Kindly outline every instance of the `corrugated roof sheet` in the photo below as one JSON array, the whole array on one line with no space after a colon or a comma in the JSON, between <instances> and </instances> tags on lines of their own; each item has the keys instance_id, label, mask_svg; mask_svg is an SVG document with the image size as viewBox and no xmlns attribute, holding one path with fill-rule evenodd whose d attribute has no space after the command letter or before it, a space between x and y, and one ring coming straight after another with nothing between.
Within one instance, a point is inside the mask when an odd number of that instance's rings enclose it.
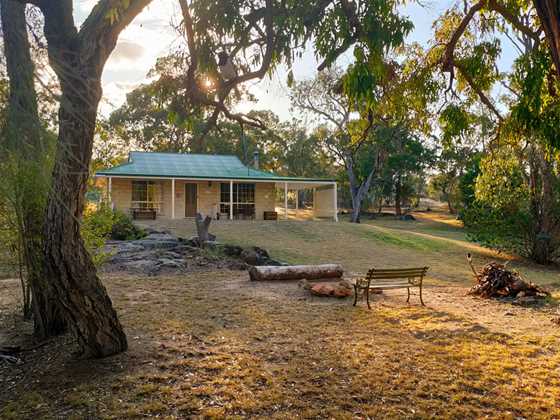
<instances>
[{"instance_id":1,"label":"corrugated roof sheet","mask_svg":"<svg viewBox=\"0 0 560 420\"><path fill-rule=\"evenodd\" d=\"M257 170L246 166L235 156L229 155L190 154L148 152L130 152L128 162L114 167L96 172L100 176L132 176L182 178L233 179L283 181L333 181L328 179L285 177L268 172Z\"/></svg>"}]
</instances>

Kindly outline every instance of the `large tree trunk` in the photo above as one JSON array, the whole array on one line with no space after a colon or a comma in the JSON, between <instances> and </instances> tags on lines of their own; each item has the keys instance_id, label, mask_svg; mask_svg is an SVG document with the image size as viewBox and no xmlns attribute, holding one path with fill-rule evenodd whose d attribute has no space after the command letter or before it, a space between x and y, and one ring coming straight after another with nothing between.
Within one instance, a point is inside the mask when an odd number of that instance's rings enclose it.
<instances>
[{"instance_id":1,"label":"large tree trunk","mask_svg":"<svg viewBox=\"0 0 560 420\"><path fill-rule=\"evenodd\" d=\"M95 267L80 236L80 221L82 216L94 135L98 103L102 95L101 76L106 61L116 45L119 34L142 10L151 0L131 0L126 2L100 1L77 31L74 23L71 2L47 1L38 3L45 18L45 34L48 44L49 61L59 80L62 93L60 102L58 139L52 183L47 206L45 229L45 270L57 298L85 356L103 357L127 350L127 340L107 292L97 276ZM117 17L109 19L116 10Z\"/></svg>"},{"instance_id":2,"label":"large tree trunk","mask_svg":"<svg viewBox=\"0 0 560 420\"><path fill-rule=\"evenodd\" d=\"M354 172L353 159L350 155L346 160L346 168L349 180L352 204L351 223L360 223L361 208L364 197L369 191L372 180L377 168L373 168L365 180L360 184Z\"/></svg>"},{"instance_id":3,"label":"large tree trunk","mask_svg":"<svg viewBox=\"0 0 560 420\"><path fill-rule=\"evenodd\" d=\"M394 197L395 203L395 214L396 216L400 216L402 215L401 202L402 199L401 194L401 188L402 188L400 175L397 175L396 181L395 184L395 193Z\"/></svg>"},{"instance_id":4,"label":"large tree trunk","mask_svg":"<svg viewBox=\"0 0 560 420\"><path fill-rule=\"evenodd\" d=\"M10 92L8 112L1 150L1 161L11 169L9 175L5 170L3 175L9 177L4 182L16 183L12 190L15 195L10 201L14 206L13 211L17 216L22 257L25 267L28 284L31 290L35 335L41 339L56 335L65 331L65 322L58 305L44 276L42 252L43 245L43 222L49 177L47 172L49 166L47 161L48 149L38 113L37 101L34 83L34 69L26 29L25 4L11 0L0 0L0 9L4 40L4 49L10 85Z\"/></svg>"},{"instance_id":5,"label":"large tree trunk","mask_svg":"<svg viewBox=\"0 0 560 420\"><path fill-rule=\"evenodd\" d=\"M534 0L533 2L545 33L549 48L555 67L557 78L560 79L560 0Z\"/></svg>"},{"instance_id":6,"label":"large tree trunk","mask_svg":"<svg viewBox=\"0 0 560 420\"><path fill-rule=\"evenodd\" d=\"M68 60L64 77L60 77L63 94L61 100L59 114L59 132L52 188L48 202L45 231L45 264L47 273L53 284L59 299L64 303L65 313L76 335L80 346L85 356L103 357L127 350L127 340L105 288L97 276L96 269L80 235L80 222L82 215L94 134L98 102L101 97L100 78L88 77L87 70L80 67L79 61ZM75 76L66 78L68 74Z\"/></svg>"},{"instance_id":7,"label":"large tree trunk","mask_svg":"<svg viewBox=\"0 0 560 420\"><path fill-rule=\"evenodd\" d=\"M533 205L534 211L534 216L537 220L536 233L531 254L533 260L538 263L543 264L547 264L551 262L555 248L554 243L554 235L557 230L557 223L554 206L555 201L553 185L553 176L551 164L543 154L542 152L538 151L537 166L540 172L541 189L532 188L532 194L538 195L533 198L533 202L541 205Z\"/></svg>"}]
</instances>

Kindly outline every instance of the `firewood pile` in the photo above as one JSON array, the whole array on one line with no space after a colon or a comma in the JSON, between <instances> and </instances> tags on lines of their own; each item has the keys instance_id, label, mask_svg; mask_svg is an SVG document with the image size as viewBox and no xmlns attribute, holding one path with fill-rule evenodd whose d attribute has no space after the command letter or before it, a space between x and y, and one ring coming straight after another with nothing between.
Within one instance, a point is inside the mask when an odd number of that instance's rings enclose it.
<instances>
[{"instance_id":1,"label":"firewood pile","mask_svg":"<svg viewBox=\"0 0 560 420\"><path fill-rule=\"evenodd\" d=\"M485 298L514 298L522 296L526 296L541 297L550 296L550 293L533 283L525 281L518 272L506 269L506 265L493 262L487 263L478 273L473 264L471 256L469 253L467 259L475 277L476 283L470 290L469 294L479 296Z\"/></svg>"}]
</instances>

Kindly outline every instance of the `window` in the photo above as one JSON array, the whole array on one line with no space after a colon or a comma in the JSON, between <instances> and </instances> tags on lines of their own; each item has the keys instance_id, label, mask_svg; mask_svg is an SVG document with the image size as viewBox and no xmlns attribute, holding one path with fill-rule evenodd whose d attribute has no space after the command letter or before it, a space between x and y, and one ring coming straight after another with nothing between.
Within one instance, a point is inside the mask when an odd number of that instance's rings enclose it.
<instances>
[{"instance_id":1,"label":"window","mask_svg":"<svg viewBox=\"0 0 560 420\"><path fill-rule=\"evenodd\" d=\"M159 193L158 186L155 182L151 181L132 181L132 198L131 203L133 208L158 208L159 204Z\"/></svg>"},{"instance_id":2,"label":"window","mask_svg":"<svg viewBox=\"0 0 560 420\"><path fill-rule=\"evenodd\" d=\"M253 218L255 214L255 184L234 183L233 186L233 211L234 217L243 218ZM220 213L230 214L230 183L222 183L220 190Z\"/></svg>"}]
</instances>

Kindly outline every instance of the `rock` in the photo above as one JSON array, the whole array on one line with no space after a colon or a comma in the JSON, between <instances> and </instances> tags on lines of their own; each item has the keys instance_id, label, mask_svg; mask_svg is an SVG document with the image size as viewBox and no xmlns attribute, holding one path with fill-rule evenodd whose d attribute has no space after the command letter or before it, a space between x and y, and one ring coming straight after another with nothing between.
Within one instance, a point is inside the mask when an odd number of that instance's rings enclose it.
<instances>
[{"instance_id":1,"label":"rock","mask_svg":"<svg viewBox=\"0 0 560 420\"><path fill-rule=\"evenodd\" d=\"M507 311L502 315L507 316L515 316L515 313L511 311Z\"/></svg>"},{"instance_id":2,"label":"rock","mask_svg":"<svg viewBox=\"0 0 560 420\"><path fill-rule=\"evenodd\" d=\"M243 248L239 246L235 245L225 244L222 247L223 253L228 256L233 257L240 257L241 253L243 252Z\"/></svg>"},{"instance_id":3,"label":"rock","mask_svg":"<svg viewBox=\"0 0 560 420\"><path fill-rule=\"evenodd\" d=\"M271 259L268 252L265 249L257 247L251 247L242 250L240 254L240 258L246 263L250 265L256 266L260 266L271 265L278 266L282 264Z\"/></svg>"},{"instance_id":4,"label":"rock","mask_svg":"<svg viewBox=\"0 0 560 420\"><path fill-rule=\"evenodd\" d=\"M240 253L240 258L246 263L253 266L259 265L258 262L258 257L256 252L252 249L245 249Z\"/></svg>"},{"instance_id":5,"label":"rock","mask_svg":"<svg viewBox=\"0 0 560 420\"><path fill-rule=\"evenodd\" d=\"M337 297L341 298L351 296L352 294L352 288L350 284L346 281L342 281L337 283L333 283L321 282L313 284L309 290L313 294L317 296Z\"/></svg>"},{"instance_id":6,"label":"rock","mask_svg":"<svg viewBox=\"0 0 560 420\"><path fill-rule=\"evenodd\" d=\"M146 249L171 249L177 247L180 243L176 240L159 240L143 239L132 241L134 245L139 245Z\"/></svg>"},{"instance_id":7,"label":"rock","mask_svg":"<svg viewBox=\"0 0 560 420\"><path fill-rule=\"evenodd\" d=\"M331 284L327 283L317 283L313 285L309 289L312 294L319 296L334 296L335 287Z\"/></svg>"},{"instance_id":8,"label":"rock","mask_svg":"<svg viewBox=\"0 0 560 420\"><path fill-rule=\"evenodd\" d=\"M174 250L172 251L168 251L164 252L162 256L166 258L177 259L181 260L182 258L183 260L183 255Z\"/></svg>"},{"instance_id":9,"label":"rock","mask_svg":"<svg viewBox=\"0 0 560 420\"><path fill-rule=\"evenodd\" d=\"M161 258L157 260L157 262L160 267L171 268L183 268L184 266L184 262L179 260L166 258Z\"/></svg>"},{"instance_id":10,"label":"rock","mask_svg":"<svg viewBox=\"0 0 560 420\"><path fill-rule=\"evenodd\" d=\"M122 267L128 271L135 272L139 273L152 274L156 271L158 267L158 263L154 260L142 260L138 261L129 261L122 264Z\"/></svg>"},{"instance_id":11,"label":"rock","mask_svg":"<svg viewBox=\"0 0 560 420\"><path fill-rule=\"evenodd\" d=\"M133 261L148 259L152 258L153 252L151 251L143 251L139 252L124 252L118 253L114 255L109 258L109 262L114 263L112 264L119 263Z\"/></svg>"},{"instance_id":12,"label":"rock","mask_svg":"<svg viewBox=\"0 0 560 420\"><path fill-rule=\"evenodd\" d=\"M200 242L198 236L191 236L186 242L193 246L200 247ZM215 242L216 240L216 236L210 233L208 233L209 240L206 242Z\"/></svg>"},{"instance_id":13,"label":"rock","mask_svg":"<svg viewBox=\"0 0 560 420\"><path fill-rule=\"evenodd\" d=\"M145 240L164 241L175 241L179 242L177 237L169 233L150 233L145 237L141 239Z\"/></svg>"}]
</instances>

